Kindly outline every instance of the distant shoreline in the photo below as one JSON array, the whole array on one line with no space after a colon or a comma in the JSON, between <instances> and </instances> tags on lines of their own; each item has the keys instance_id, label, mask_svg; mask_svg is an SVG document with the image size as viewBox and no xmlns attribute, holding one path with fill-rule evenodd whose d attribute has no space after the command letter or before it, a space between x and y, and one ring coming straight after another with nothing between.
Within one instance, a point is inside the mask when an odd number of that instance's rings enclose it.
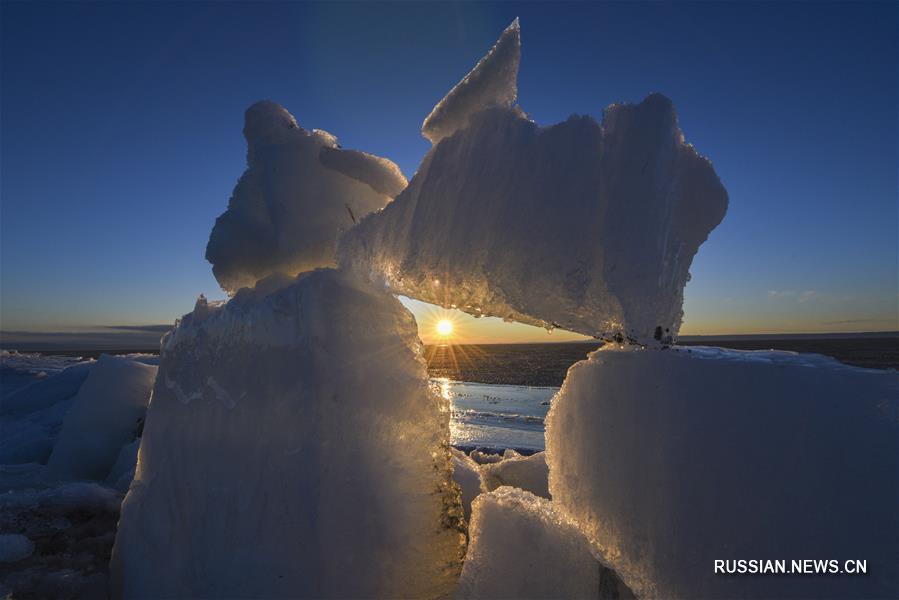
<instances>
[{"instance_id":1,"label":"distant shoreline","mask_svg":"<svg viewBox=\"0 0 899 600\"><path fill-rule=\"evenodd\" d=\"M159 354L158 340L147 341L124 340L124 344L117 344L107 339L100 343L71 341L66 342L28 341L27 337L81 337L90 338L92 334L14 331L0 331L0 350L64 355L95 354L106 352L121 353L134 352ZM685 345L694 345L700 343L708 343L758 341L810 340L889 338L899 340L899 331L877 331L873 332L780 333L738 334L684 335L679 337L677 343ZM556 341L512 342L484 342L460 344L454 346L486 346L584 344L589 345L601 344L599 340L584 339L560 342ZM425 344L425 346L442 346L446 344ZM152 325L145 328L158 328L163 326ZM14 342L8 342L3 338L13 338ZM125 337L129 334L119 334Z\"/></svg>"},{"instance_id":2,"label":"distant shoreline","mask_svg":"<svg viewBox=\"0 0 899 600\"><path fill-rule=\"evenodd\" d=\"M481 383L535 386L560 386L570 366L604 344L600 341L573 341L569 342L557 342L433 345L425 345L425 357L428 362L429 376ZM849 365L877 369L899 369L899 332L871 332L843 334L762 334L719 336L684 336L677 343L685 346L712 345L741 350L779 350L823 354ZM142 346L78 348L30 347L26 345L14 349L19 351L49 355L77 356L96 358L103 353L119 354L134 353L159 354L159 347Z\"/></svg>"},{"instance_id":3,"label":"distant shoreline","mask_svg":"<svg viewBox=\"0 0 899 600\"><path fill-rule=\"evenodd\" d=\"M534 386L561 386L569 367L603 345L600 341L587 342L561 342L555 343L467 345L448 346L434 345L426 346L425 353L431 376L472 382ZM882 369L899 369L899 333L890 332L868 336L857 334L851 337L828 334L797 337L742 337L717 338L686 336L677 342L683 346L711 345L740 350L779 350L826 355L846 364L865 368Z\"/></svg>"}]
</instances>

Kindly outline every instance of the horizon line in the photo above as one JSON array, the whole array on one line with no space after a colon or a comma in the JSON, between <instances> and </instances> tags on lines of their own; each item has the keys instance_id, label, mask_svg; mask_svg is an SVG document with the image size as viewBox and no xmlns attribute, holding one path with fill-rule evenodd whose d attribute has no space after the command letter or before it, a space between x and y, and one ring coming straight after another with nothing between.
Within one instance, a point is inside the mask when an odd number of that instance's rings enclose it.
<instances>
[{"instance_id":1,"label":"horizon line","mask_svg":"<svg viewBox=\"0 0 899 600\"><path fill-rule=\"evenodd\" d=\"M28 341L23 340L8 344L2 338L3 334L14 333L0 330L0 350L10 351L44 353L63 352L67 353L120 352L159 352L159 345L148 340L136 340L136 333L107 336L105 340L97 339L92 342L87 340L81 345L60 343ZM899 337L899 330L886 330L884 331L792 333L710 334L698 334L679 336L677 342L764 340L867 338ZM605 344L603 339L585 339L583 340L551 341L507 341L468 342L460 343L422 342L424 346L485 346L498 345ZM74 333L52 332L38 332L16 331L19 335L32 333L37 336L46 335L53 337L60 335L78 335ZM111 337L122 338L119 340L108 339ZM126 343L130 337L131 343Z\"/></svg>"}]
</instances>

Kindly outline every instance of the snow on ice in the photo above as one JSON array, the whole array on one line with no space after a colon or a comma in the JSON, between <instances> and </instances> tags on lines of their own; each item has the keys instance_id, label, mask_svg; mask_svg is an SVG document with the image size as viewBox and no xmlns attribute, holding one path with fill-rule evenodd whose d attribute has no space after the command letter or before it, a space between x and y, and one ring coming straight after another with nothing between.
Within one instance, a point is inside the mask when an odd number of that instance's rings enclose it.
<instances>
[{"instance_id":1,"label":"snow on ice","mask_svg":"<svg viewBox=\"0 0 899 600\"><path fill-rule=\"evenodd\" d=\"M434 597L450 593L458 577L464 545L463 519L458 489L452 482L448 436L449 408L445 399L431 390L413 316L392 296L331 269L302 274L295 282L266 295L267 281L255 289L243 289L222 307L200 302L163 341L162 358L143 437L137 473L124 503L111 566L114 595L129 597L397 597Z\"/></svg>"},{"instance_id":2,"label":"snow on ice","mask_svg":"<svg viewBox=\"0 0 899 600\"><path fill-rule=\"evenodd\" d=\"M227 209L216 221L205 253L221 286L232 293L274 273L293 275L319 267L333 266L336 241L339 233L352 227L358 219L385 205L406 186L406 180L398 167L389 160L362 152L342 149L333 135L321 130L308 131L299 126L291 114L274 102L261 101L246 110L244 133L248 143L247 169L237 183Z\"/></svg>"},{"instance_id":3,"label":"snow on ice","mask_svg":"<svg viewBox=\"0 0 899 600\"><path fill-rule=\"evenodd\" d=\"M650 344L675 337L681 323L683 292L695 252L726 213L727 195L709 161L683 140L671 101L657 93L638 104L615 104L606 109L601 123L588 116L574 116L556 125L541 128L514 106L519 50L518 23L506 30L490 54L438 104L424 124L424 135L435 142L409 186L386 208L366 218L341 239L339 263L400 294L439 305L458 308L476 316L489 315L550 328L557 327L606 339L628 339Z\"/></svg>"},{"instance_id":4,"label":"snow on ice","mask_svg":"<svg viewBox=\"0 0 899 600\"><path fill-rule=\"evenodd\" d=\"M699 347L650 350L628 347L599 350L572 367L547 419L547 448L553 504L586 532L602 556L640 597L889 597L897 590L896 550L899 546L899 496L897 491L899 415L896 372L852 368L824 356L776 352L751 352ZM820 558L867 559L867 576L828 576L726 577L713 573L713 560L745 558L797 559Z\"/></svg>"}]
</instances>

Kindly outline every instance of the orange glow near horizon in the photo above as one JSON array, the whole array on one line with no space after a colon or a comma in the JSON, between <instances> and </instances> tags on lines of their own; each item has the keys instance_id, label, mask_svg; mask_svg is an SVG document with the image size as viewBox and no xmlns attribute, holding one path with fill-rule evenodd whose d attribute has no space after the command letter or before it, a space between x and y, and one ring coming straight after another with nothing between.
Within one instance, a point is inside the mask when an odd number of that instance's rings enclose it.
<instances>
[{"instance_id":1,"label":"orange glow near horizon","mask_svg":"<svg viewBox=\"0 0 899 600\"><path fill-rule=\"evenodd\" d=\"M588 341L587 337L557 329L551 334L544 329L528 325L506 322L496 317L475 317L456 309L442 307L402 297L403 302L413 313L418 324L419 336L425 345L472 345L496 343L522 343L570 341L580 339Z\"/></svg>"}]
</instances>

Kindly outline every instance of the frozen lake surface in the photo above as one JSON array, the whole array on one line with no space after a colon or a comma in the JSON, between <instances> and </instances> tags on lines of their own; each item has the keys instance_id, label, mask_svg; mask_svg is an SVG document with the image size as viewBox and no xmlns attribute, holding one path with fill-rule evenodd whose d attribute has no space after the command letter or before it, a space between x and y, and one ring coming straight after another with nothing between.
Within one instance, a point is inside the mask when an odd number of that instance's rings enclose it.
<instances>
[{"instance_id":1,"label":"frozen lake surface","mask_svg":"<svg viewBox=\"0 0 899 600\"><path fill-rule=\"evenodd\" d=\"M544 387L492 384L453 381L445 378L435 378L431 381L437 386L441 394L452 402L451 441L453 445L464 449L481 448L500 450L511 448L528 453L544 450L544 420L549 409L552 397L558 392L559 387Z\"/></svg>"},{"instance_id":2,"label":"frozen lake surface","mask_svg":"<svg viewBox=\"0 0 899 600\"><path fill-rule=\"evenodd\" d=\"M550 400L560 388L552 386L532 386L478 383L452 380L444 377L435 377L430 379L442 395L452 402L451 444L464 448L484 448L496 450L511 448L527 453L544 450L544 419L550 407ZM0 361L0 399L30 383L54 375L66 367L82 362L80 357L48 356L37 354L7 354Z\"/></svg>"}]
</instances>

